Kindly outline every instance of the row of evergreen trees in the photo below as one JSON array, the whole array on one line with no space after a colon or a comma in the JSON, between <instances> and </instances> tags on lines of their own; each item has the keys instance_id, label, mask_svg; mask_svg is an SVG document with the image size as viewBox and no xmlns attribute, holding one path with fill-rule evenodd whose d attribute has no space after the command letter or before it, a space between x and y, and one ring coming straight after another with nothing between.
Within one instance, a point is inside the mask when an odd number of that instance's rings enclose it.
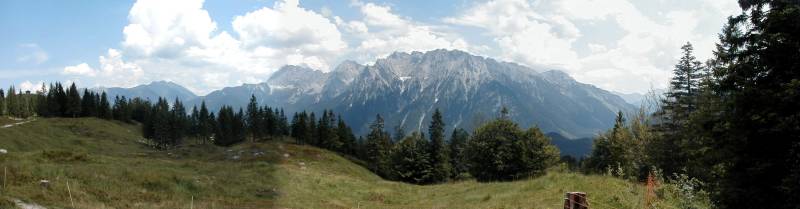
<instances>
[{"instance_id":1,"label":"row of evergreen trees","mask_svg":"<svg viewBox=\"0 0 800 209\"><path fill-rule=\"evenodd\" d=\"M0 88L0 116L8 116L20 118L24 118L32 116L36 114L37 110L38 94L33 94L28 91L24 92L17 89L13 85L8 88L7 93L4 89Z\"/></svg>"},{"instance_id":2,"label":"row of evergreen trees","mask_svg":"<svg viewBox=\"0 0 800 209\"><path fill-rule=\"evenodd\" d=\"M37 115L45 117L99 117L108 119L112 118L110 105L106 93L97 94L84 89L83 97L77 88L74 84L65 89L61 83L50 84L49 88L43 85L41 89L33 93L29 91L24 92L17 90L12 85L8 90L8 95L0 88L0 115L5 115L20 118L25 118Z\"/></svg>"},{"instance_id":3,"label":"row of evergreen trees","mask_svg":"<svg viewBox=\"0 0 800 209\"><path fill-rule=\"evenodd\" d=\"M371 170L385 178L420 184L438 183L471 175L482 181L501 180L510 180L539 175L557 159L558 151L537 127L524 131L506 117L500 117L478 129L472 138L464 129L455 129L446 141L445 125L441 112L437 109L432 116L427 139L423 133L417 132L407 135L401 130L397 131L393 139L383 126L384 122L380 114L370 126L370 131L365 138L356 138L351 128L337 115L330 110L324 110L318 118L314 112L304 112L295 113L290 123L281 109L258 105L257 99L253 94L246 109L223 106L215 113L208 110L204 102L188 111L182 101L177 98L171 102L164 98L159 98L154 102L140 98L113 97L113 106L109 101L105 92L97 93L84 89L82 95L74 84L65 89L61 83L55 83L30 96L34 102L27 108L37 110L35 114L45 117L94 117L117 120L130 123L141 123L143 136L151 142L153 147L160 149L168 149L185 143L185 139L195 138L199 143L213 143L220 146L228 146L248 140L258 141L285 136L292 136L298 144L305 144L327 149L358 158ZM17 96L13 96L11 101L16 101Z\"/></svg>"},{"instance_id":4,"label":"row of evergreen trees","mask_svg":"<svg viewBox=\"0 0 800 209\"><path fill-rule=\"evenodd\" d=\"M704 63L695 58L690 43L682 47L683 54L675 68L669 91L664 95L655 114L648 116L642 112L626 123L622 114L618 115L615 127L596 139L592 155L585 161L587 170L601 172L610 168L616 170L615 174L633 177L642 177L652 170L662 170L664 175L682 174L705 183L690 189L710 191L714 206L722 208L796 208L800 201L796 196L800 191L800 110L800 36L800 2L784 0L740 0L739 4L744 13L729 18L720 35L713 58Z\"/></svg>"},{"instance_id":5,"label":"row of evergreen trees","mask_svg":"<svg viewBox=\"0 0 800 209\"><path fill-rule=\"evenodd\" d=\"M396 138L400 140L392 140L388 132L384 130L383 119L379 114L370 126L370 130L363 144L363 151L360 156L366 162L369 169L385 178L419 184L432 184L472 176L481 181L503 181L519 179L543 174L545 169L555 164L560 152L536 126L524 131L515 123L506 117L500 117L481 126L471 138L464 129L456 128L450 135L450 140L445 140L445 126L441 112L437 109L432 116L427 139L423 133L414 132L406 136L399 134Z\"/></svg>"}]
</instances>

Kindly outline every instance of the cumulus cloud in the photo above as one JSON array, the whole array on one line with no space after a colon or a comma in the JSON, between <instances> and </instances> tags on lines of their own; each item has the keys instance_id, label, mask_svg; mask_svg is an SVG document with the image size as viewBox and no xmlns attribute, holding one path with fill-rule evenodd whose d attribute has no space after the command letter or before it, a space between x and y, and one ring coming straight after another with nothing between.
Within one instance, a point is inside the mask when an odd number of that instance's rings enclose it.
<instances>
[{"instance_id":1,"label":"cumulus cloud","mask_svg":"<svg viewBox=\"0 0 800 209\"><path fill-rule=\"evenodd\" d=\"M95 70L94 70L86 63L82 63L74 66L68 66L63 69L62 73L68 75L76 75L94 77L95 75Z\"/></svg>"},{"instance_id":2,"label":"cumulus cloud","mask_svg":"<svg viewBox=\"0 0 800 209\"><path fill-rule=\"evenodd\" d=\"M531 3L523 0L496 0L473 6L459 16L446 18L444 21L452 24L475 27L485 29L497 44L500 52L500 57L509 60L520 62L531 65L545 65L560 66L566 69L576 68L577 55L572 48L572 44L581 34L575 25L563 16L546 14L537 11Z\"/></svg>"},{"instance_id":3,"label":"cumulus cloud","mask_svg":"<svg viewBox=\"0 0 800 209\"><path fill-rule=\"evenodd\" d=\"M342 60L352 59L366 64L396 51L425 51L442 48L457 49L532 66L547 66L565 71L580 81L621 92L644 91L651 86L664 87L679 52L680 45L688 41L694 43L699 58L709 57L718 30L725 16L737 11L735 3L725 3L713 0L702 0L697 8L667 8L672 2L658 1L632 2L628 0L564 0L552 1L496 0L472 3L462 10L439 20L422 22L398 13L389 5L353 0L349 7L356 15L337 16L336 12L325 6L316 11L302 7L297 0L279 0L274 3L234 17L231 22L216 23L203 6L203 0L180 0L174 1L138 0L128 12L128 25L122 30L123 40L120 47L100 56L96 65L84 63L63 68L62 74L92 80L96 85L113 86L129 86L156 80L172 80L201 95L224 87L265 81L275 70L286 64L301 65L324 71L330 70ZM641 9L642 4L651 6L660 13L655 16ZM219 23L232 26L230 31L220 30Z\"/></svg>"},{"instance_id":4,"label":"cumulus cloud","mask_svg":"<svg viewBox=\"0 0 800 209\"><path fill-rule=\"evenodd\" d=\"M701 20L713 20L711 27L717 31L727 15L735 14L736 9L729 4L710 0L706 1L699 7L674 9L665 7L672 2L651 1L639 2L638 6L627 0L563 0L548 2L532 2L521 0L495 0L487 2L475 4L460 14L443 20L447 23L484 29L499 49L498 57L533 66L543 65L564 70L580 81L597 85L603 88L623 92L643 92L652 87L665 88L672 68L680 52L679 47L688 41L694 44L698 57L702 59L709 58L716 39L715 32L701 31L710 25L701 25ZM593 40L595 33L609 33L610 27L617 27L623 32L620 38L607 38L599 43ZM658 19L648 16L640 8L644 4L660 10ZM610 21L613 25L603 26L605 31L600 31L577 27L597 24ZM587 51L581 55L577 52L582 49Z\"/></svg>"},{"instance_id":5,"label":"cumulus cloud","mask_svg":"<svg viewBox=\"0 0 800 209\"><path fill-rule=\"evenodd\" d=\"M354 50L350 52L351 58L361 62L371 62L380 57L383 57L393 52L425 51L442 48L447 49L458 49L466 51L477 51L475 47L471 47L468 43L459 36L451 33L436 30L435 26L425 24L417 22L405 17L395 14L389 6L357 2L353 6L356 6L362 15L361 19L348 22L343 21L336 16L336 23L347 32L349 36L358 38L354 41L357 46Z\"/></svg>"},{"instance_id":6,"label":"cumulus cloud","mask_svg":"<svg viewBox=\"0 0 800 209\"><path fill-rule=\"evenodd\" d=\"M182 0L170 1L148 0L138 0L131 9L128 16L129 24L123 28L124 40L122 44L129 54L143 57L154 56L168 58L179 56L186 48L202 46L209 41L211 33L217 29L216 23L212 21L207 11L203 9L203 0Z\"/></svg>"},{"instance_id":7,"label":"cumulus cloud","mask_svg":"<svg viewBox=\"0 0 800 209\"><path fill-rule=\"evenodd\" d=\"M264 55L276 58L284 54L290 55L282 62L289 64L307 64L314 68L322 70L328 70L337 53L345 49L348 45L341 39L341 34L335 24L331 20L316 12L299 7L299 2L295 0L277 1L272 8L265 7L241 16L235 17L232 23L234 31L238 34L241 42L246 50L256 50Z\"/></svg>"}]
</instances>

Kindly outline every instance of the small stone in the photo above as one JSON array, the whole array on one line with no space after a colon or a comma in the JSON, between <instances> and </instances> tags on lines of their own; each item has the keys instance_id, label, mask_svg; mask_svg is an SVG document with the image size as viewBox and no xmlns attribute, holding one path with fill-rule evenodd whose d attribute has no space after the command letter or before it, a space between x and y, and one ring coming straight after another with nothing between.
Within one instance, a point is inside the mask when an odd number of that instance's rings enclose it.
<instances>
[{"instance_id":1,"label":"small stone","mask_svg":"<svg viewBox=\"0 0 800 209\"><path fill-rule=\"evenodd\" d=\"M0 154L6 154L9 152L5 149L0 149Z\"/></svg>"},{"instance_id":2,"label":"small stone","mask_svg":"<svg viewBox=\"0 0 800 209\"><path fill-rule=\"evenodd\" d=\"M44 187L42 188L48 188L49 190L50 185L50 181L48 180L40 180L40 186Z\"/></svg>"},{"instance_id":3,"label":"small stone","mask_svg":"<svg viewBox=\"0 0 800 209\"><path fill-rule=\"evenodd\" d=\"M283 156L284 158L288 158L290 155L287 153L286 152Z\"/></svg>"}]
</instances>

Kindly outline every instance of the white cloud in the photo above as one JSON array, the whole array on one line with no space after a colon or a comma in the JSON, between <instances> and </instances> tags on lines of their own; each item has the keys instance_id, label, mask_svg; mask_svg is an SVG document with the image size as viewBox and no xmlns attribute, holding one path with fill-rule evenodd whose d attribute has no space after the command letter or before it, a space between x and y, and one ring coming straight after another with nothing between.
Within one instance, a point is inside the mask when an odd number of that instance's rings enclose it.
<instances>
[{"instance_id":1,"label":"white cloud","mask_svg":"<svg viewBox=\"0 0 800 209\"><path fill-rule=\"evenodd\" d=\"M362 15L362 20L348 22L342 21L337 18L337 24L350 34L350 36L358 38L355 41L357 46L354 50L350 52L351 58L361 62L371 62L380 57L383 57L393 52L425 51L442 48L447 49L458 49L466 51L477 51L478 49L472 47L458 35L446 32L438 31L432 26L417 22L411 20L393 13L391 7L379 5L372 3L362 3L358 2L352 5L357 6Z\"/></svg>"},{"instance_id":2,"label":"white cloud","mask_svg":"<svg viewBox=\"0 0 800 209\"><path fill-rule=\"evenodd\" d=\"M86 63L82 63L74 66L68 66L64 68L62 72L63 74L72 75L88 76L92 77L95 76L95 70L94 70Z\"/></svg>"},{"instance_id":3,"label":"white cloud","mask_svg":"<svg viewBox=\"0 0 800 209\"><path fill-rule=\"evenodd\" d=\"M97 69L86 63L65 67L62 74L87 78L97 85L128 86L156 80L172 80L202 95L223 87L264 81L276 70L286 64L304 65L327 72L345 58L367 63L396 51L425 51L442 48L457 49L532 66L547 66L564 70L580 81L621 92L645 91L651 86L664 87L683 43L690 41L694 44L699 58L710 58L718 30L727 14L738 11L735 3L704 0L695 8L673 8L670 1L589 0L528 1L524 0L498 0L476 3L439 21L422 22L398 13L389 5L352 0L349 7L358 15L337 16L331 8L324 6L317 12L302 7L297 0L279 0L272 4L234 17L231 23L231 31L221 30L203 6L203 0L182 0L174 1L138 0L128 14L129 23L122 31L124 38L119 49L111 49L98 60ZM642 5L650 5L660 15L650 16L653 11L643 12Z\"/></svg>"},{"instance_id":4,"label":"white cloud","mask_svg":"<svg viewBox=\"0 0 800 209\"><path fill-rule=\"evenodd\" d=\"M577 67L577 55L572 48L572 44L581 34L575 25L563 16L544 14L536 11L532 5L526 1L518 0L497 0L475 5L459 16L446 18L443 21L454 24L485 29L497 44L500 52L500 58L524 63L530 65L545 65L558 66L568 69Z\"/></svg>"},{"instance_id":5,"label":"white cloud","mask_svg":"<svg viewBox=\"0 0 800 209\"><path fill-rule=\"evenodd\" d=\"M42 49L38 44L32 43L27 43L25 44L20 44L19 46L22 50L23 55L18 56L17 59L18 62L30 62L35 64L39 64L43 63L48 60L49 60L49 56L47 52Z\"/></svg>"},{"instance_id":6,"label":"white cloud","mask_svg":"<svg viewBox=\"0 0 800 209\"><path fill-rule=\"evenodd\" d=\"M716 33L704 31L708 27L719 29L726 16L737 10L733 4L708 0L695 8L672 8L666 7L672 2L660 1L636 2L653 7L659 11L661 19L653 19L628 0L563 0L547 2L530 2L522 0L495 0L483 3L478 3L456 16L442 19L447 23L484 29L497 46L499 58L531 65L544 65L562 69L580 81L594 84L606 89L623 92L644 92L651 87L664 88L669 78L671 70L679 55L680 46L688 41L694 43L698 59L705 59L710 57L716 38ZM622 36L616 39L605 37L605 40L592 40L598 33L611 34L612 28L605 26L599 31L595 29L577 27L596 24L610 21L623 32ZM577 52L581 47L588 53L579 56ZM579 41L585 38L592 41Z\"/></svg>"},{"instance_id":7,"label":"white cloud","mask_svg":"<svg viewBox=\"0 0 800 209\"><path fill-rule=\"evenodd\" d=\"M137 64L124 61L120 52L115 49L108 49L107 55L99 57L100 68L99 72L102 76L103 80L97 82L98 84L105 85L111 85L115 84L121 86L130 87L140 83L144 75L144 71Z\"/></svg>"},{"instance_id":8,"label":"white cloud","mask_svg":"<svg viewBox=\"0 0 800 209\"><path fill-rule=\"evenodd\" d=\"M347 44L341 39L341 35L335 24L322 15L300 7L298 0L288 0L281 2L276 2L272 9L265 7L241 16L235 17L232 24L246 50L264 47L261 51L276 51L277 56L289 54L291 58L283 59L284 63L293 64L307 64L317 69L328 70L331 63L338 53L346 48ZM307 60L311 62L302 62Z\"/></svg>"},{"instance_id":9,"label":"white cloud","mask_svg":"<svg viewBox=\"0 0 800 209\"><path fill-rule=\"evenodd\" d=\"M195 46L201 46L209 41L211 33L216 30L216 23L212 21L207 11L202 8L203 0L180 0L170 1L148 0L138 0L131 9L128 16L129 24L123 28L124 39L122 43L128 54L146 57L151 56L170 58L176 57L187 48Z\"/></svg>"},{"instance_id":10,"label":"white cloud","mask_svg":"<svg viewBox=\"0 0 800 209\"><path fill-rule=\"evenodd\" d=\"M42 88L44 81L32 82L28 80L25 81L21 83L20 82L19 89L23 92L30 91L31 93L35 93L42 90Z\"/></svg>"}]
</instances>

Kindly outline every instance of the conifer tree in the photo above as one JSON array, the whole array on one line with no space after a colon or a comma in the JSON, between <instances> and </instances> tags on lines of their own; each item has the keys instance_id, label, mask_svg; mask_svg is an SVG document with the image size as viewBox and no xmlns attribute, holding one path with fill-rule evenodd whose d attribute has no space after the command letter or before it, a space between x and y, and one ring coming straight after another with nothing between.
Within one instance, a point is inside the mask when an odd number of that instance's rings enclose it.
<instances>
[{"instance_id":1,"label":"conifer tree","mask_svg":"<svg viewBox=\"0 0 800 209\"><path fill-rule=\"evenodd\" d=\"M7 113L8 115L16 117L18 114L17 106L18 100L17 96L16 91L13 85L9 87L8 95L6 99Z\"/></svg>"},{"instance_id":2,"label":"conifer tree","mask_svg":"<svg viewBox=\"0 0 800 209\"><path fill-rule=\"evenodd\" d=\"M305 111L300 113L296 113L292 122L292 127L291 136L296 139L298 144L304 144L308 143L308 139L310 135L308 127L308 120L306 112Z\"/></svg>"},{"instance_id":3,"label":"conifer tree","mask_svg":"<svg viewBox=\"0 0 800 209\"><path fill-rule=\"evenodd\" d=\"M374 122L370 126L370 131L366 138L364 150L362 158L367 162L368 168L377 174L391 180L392 176L390 169L390 156L392 144L388 133L385 132L384 127L384 119L378 114Z\"/></svg>"},{"instance_id":4,"label":"conifer tree","mask_svg":"<svg viewBox=\"0 0 800 209\"><path fill-rule=\"evenodd\" d=\"M724 169L717 185L719 191L714 193L721 208L796 208L800 203L800 199L796 198L800 191L800 127L800 107L800 96L797 92L800 86L800 20L800 2L788 0L741 0L737 2L743 11L742 15L730 18L720 37L719 51L715 52L719 67L714 70L719 77L719 84L715 88L716 93L720 98L719 121L716 126L709 126L706 131L717 136L711 145L722 160L718 165Z\"/></svg>"},{"instance_id":5,"label":"conifer tree","mask_svg":"<svg viewBox=\"0 0 800 209\"><path fill-rule=\"evenodd\" d=\"M111 109L106 92L102 92L99 99L98 103L98 115L100 118L109 120L113 118Z\"/></svg>"},{"instance_id":6,"label":"conifer tree","mask_svg":"<svg viewBox=\"0 0 800 209\"><path fill-rule=\"evenodd\" d=\"M43 117L49 117L48 109L47 104L47 96L48 92L45 84L43 83L40 90L38 92L37 90L36 113L37 115ZM1 113L0 113L1 116L3 114ZM2 111L1 109L0 112Z\"/></svg>"},{"instance_id":7,"label":"conifer tree","mask_svg":"<svg viewBox=\"0 0 800 209\"><path fill-rule=\"evenodd\" d=\"M429 143L420 133L415 132L399 141L394 146L391 156L392 176L394 176L401 181L417 184L427 184L436 182L435 172L431 160L431 154L428 149Z\"/></svg>"},{"instance_id":8,"label":"conifer tree","mask_svg":"<svg viewBox=\"0 0 800 209\"><path fill-rule=\"evenodd\" d=\"M172 108L170 112L169 126L171 130L170 133L170 145L175 146L181 144L182 140L185 136L189 127L188 120L186 113L185 107L181 101L177 97L173 103Z\"/></svg>"},{"instance_id":9,"label":"conifer tree","mask_svg":"<svg viewBox=\"0 0 800 209\"><path fill-rule=\"evenodd\" d=\"M485 124L477 129L468 143L467 149L470 174L480 181L502 181L519 179L543 174L545 169L558 161L559 151L541 131L535 127L523 132L515 122L501 117L493 121Z\"/></svg>"},{"instance_id":10,"label":"conifer tree","mask_svg":"<svg viewBox=\"0 0 800 209\"><path fill-rule=\"evenodd\" d=\"M633 140L630 130L625 123L625 119L621 110L617 115L614 126L609 132L599 135L594 141L593 149L591 154L587 161L587 166L590 170L601 173L605 172L610 169L613 170L621 170L625 172L622 177L633 177L639 174L636 165L636 158L638 157L635 152L637 144Z\"/></svg>"},{"instance_id":11,"label":"conifer tree","mask_svg":"<svg viewBox=\"0 0 800 209\"><path fill-rule=\"evenodd\" d=\"M258 140L262 138L261 134L263 129L262 121L264 117L262 115L262 111L258 105L255 95L251 95L250 101L247 107L247 132L254 141Z\"/></svg>"},{"instance_id":12,"label":"conifer tree","mask_svg":"<svg viewBox=\"0 0 800 209\"><path fill-rule=\"evenodd\" d=\"M210 114L206 106L205 101L202 101L201 104L198 117L198 137L204 145L209 140L211 135L214 131L213 130L215 118Z\"/></svg>"},{"instance_id":13,"label":"conifer tree","mask_svg":"<svg viewBox=\"0 0 800 209\"><path fill-rule=\"evenodd\" d=\"M87 90L89 89L84 89L84 91L81 102L82 117L93 117L97 116L97 105L95 99L94 93L89 91Z\"/></svg>"},{"instance_id":14,"label":"conifer tree","mask_svg":"<svg viewBox=\"0 0 800 209\"><path fill-rule=\"evenodd\" d=\"M431 123L429 127L430 141L430 147L429 151L432 170L432 182L444 182L450 177L451 167L449 159L447 147L445 141L444 134L445 124L443 120L442 115L438 108L437 108L433 114L431 119Z\"/></svg>"},{"instance_id":15,"label":"conifer tree","mask_svg":"<svg viewBox=\"0 0 800 209\"><path fill-rule=\"evenodd\" d=\"M341 116L339 116L337 122L337 126L336 133L338 137L342 142L342 146L339 151L347 154L354 155L357 153L357 147L358 145L355 136L354 136L351 128L342 120Z\"/></svg>"},{"instance_id":16,"label":"conifer tree","mask_svg":"<svg viewBox=\"0 0 800 209\"><path fill-rule=\"evenodd\" d=\"M5 94L2 88L0 88L0 116L6 115L6 103Z\"/></svg>"},{"instance_id":17,"label":"conifer tree","mask_svg":"<svg viewBox=\"0 0 800 209\"><path fill-rule=\"evenodd\" d=\"M65 114L66 116L74 118L80 116L81 114L81 97L75 84L76 83L72 83L72 84L67 91L66 107Z\"/></svg>"},{"instance_id":18,"label":"conifer tree","mask_svg":"<svg viewBox=\"0 0 800 209\"><path fill-rule=\"evenodd\" d=\"M449 141L449 157L452 168L451 178L457 179L464 173L468 172L467 154L466 149L469 136L466 130L461 128L457 128L452 131L451 137Z\"/></svg>"}]
</instances>

